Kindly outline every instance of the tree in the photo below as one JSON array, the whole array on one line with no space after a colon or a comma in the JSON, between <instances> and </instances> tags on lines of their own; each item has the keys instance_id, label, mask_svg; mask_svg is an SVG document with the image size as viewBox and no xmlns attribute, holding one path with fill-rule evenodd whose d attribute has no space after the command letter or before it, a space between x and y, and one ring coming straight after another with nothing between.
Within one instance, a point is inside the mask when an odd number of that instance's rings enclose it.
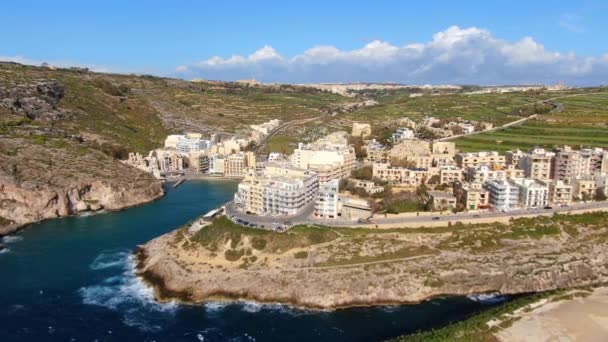
<instances>
[{"instance_id":1,"label":"tree","mask_svg":"<svg viewBox=\"0 0 608 342\"><path fill-rule=\"evenodd\" d=\"M371 165L367 165L369 166L364 166L360 168L353 171L352 170L351 176L356 179L367 180L372 180L373 176L373 170Z\"/></svg>"}]
</instances>

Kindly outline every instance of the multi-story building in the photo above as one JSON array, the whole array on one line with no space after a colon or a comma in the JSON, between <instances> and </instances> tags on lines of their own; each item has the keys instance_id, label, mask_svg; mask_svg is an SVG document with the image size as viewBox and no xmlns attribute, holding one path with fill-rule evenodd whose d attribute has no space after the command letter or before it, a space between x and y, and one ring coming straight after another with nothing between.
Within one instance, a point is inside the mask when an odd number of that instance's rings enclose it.
<instances>
[{"instance_id":1,"label":"multi-story building","mask_svg":"<svg viewBox=\"0 0 608 342\"><path fill-rule=\"evenodd\" d=\"M497 166L492 166L485 164L483 165L479 165L475 167L468 167L467 170L466 177L467 181L474 183L483 183L489 180L503 180L507 179L507 172L504 168Z\"/></svg>"},{"instance_id":2,"label":"multi-story building","mask_svg":"<svg viewBox=\"0 0 608 342\"><path fill-rule=\"evenodd\" d=\"M501 155L495 151L481 151L483 152L467 153L460 153L456 154L455 158L457 166L465 169L469 167L475 167L481 165L489 165L500 166L504 167L506 163L505 155Z\"/></svg>"},{"instance_id":3,"label":"multi-story building","mask_svg":"<svg viewBox=\"0 0 608 342\"><path fill-rule=\"evenodd\" d=\"M572 180L573 192L572 194L573 198L581 200L590 200L596 197L596 183L594 175L585 175L583 176L577 177Z\"/></svg>"},{"instance_id":4,"label":"multi-story building","mask_svg":"<svg viewBox=\"0 0 608 342\"><path fill-rule=\"evenodd\" d=\"M437 160L449 158L453 158L455 151L455 144L452 142L433 142L432 144L426 141L418 140L410 140L406 141L403 141L393 146L389 152L389 156L390 160L406 160L412 162L415 167L420 168L430 168L434 166Z\"/></svg>"},{"instance_id":5,"label":"multi-story building","mask_svg":"<svg viewBox=\"0 0 608 342\"><path fill-rule=\"evenodd\" d=\"M322 218L335 218L339 216L339 179L334 179L319 185L319 189L316 198L314 210L314 216Z\"/></svg>"},{"instance_id":6,"label":"multi-story building","mask_svg":"<svg viewBox=\"0 0 608 342\"><path fill-rule=\"evenodd\" d=\"M544 183L548 185L549 191L549 203L556 205L569 205L572 201L573 188L572 185L568 184L561 180L555 180Z\"/></svg>"},{"instance_id":7,"label":"multi-story building","mask_svg":"<svg viewBox=\"0 0 608 342\"><path fill-rule=\"evenodd\" d=\"M224 159L224 176L229 177L241 177L245 175L245 171L248 167L246 153L240 152L236 154L232 154L228 156Z\"/></svg>"},{"instance_id":8,"label":"multi-story building","mask_svg":"<svg viewBox=\"0 0 608 342\"><path fill-rule=\"evenodd\" d=\"M275 216L290 215L295 215L299 213L310 203L315 200L319 185L316 173L309 170L298 169L288 165L268 165L262 173L250 172L238 186L234 199L235 207L241 211L262 216L269 215Z\"/></svg>"},{"instance_id":9,"label":"multi-story building","mask_svg":"<svg viewBox=\"0 0 608 342\"><path fill-rule=\"evenodd\" d=\"M200 152L194 152L189 155L190 166L194 172L199 173L206 173L209 171L210 165L210 159L208 155L204 153Z\"/></svg>"},{"instance_id":10,"label":"multi-story building","mask_svg":"<svg viewBox=\"0 0 608 342\"><path fill-rule=\"evenodd\" d=\"M391 167L390 164L384 163L374 163L372 167L372 173L374 178L388 181L393 184L404 186L416 187L426 183L429 177L429 174L427 169L395 167Z\"/></svg>"},{"instance_id":11,"label":"multi-story building","mask_svg":"<svg viewBox=\"0 0 608 342\"><path fill-rule=\"evenodd\" d=\"M461 200L467 210L471 210L486 209L489 204L489 193L482 185L482 183L468 183L456 182L454 189L455 193L459 191L461 192Z\"/></svg>"},{"instance_id":12,"label":"multi-story building","mask_svg":"<svg viewBox=\"0 0 608 342\"><path fill-rule=\"evenodd\" d=\"M401 127L397 129L397 131L392 135L391 139L393 143L398 142L405 140L411 140L415 138L415 136L414 131L408 128L402 127Z\"/></svg>"},{"instance_id":13,"label":"multi-story building","mask_svg":"<svg viewBox=\"0 0 608 342\"><path fill-rule=\"evenodd\" d=\"M433 210L446 210L455 208L457 204L457 200L455 196L449 193L441 191L427 191L427 194L432 202Z\"/></svg>"},{"instance_id":14,"label":"multi-story building","mask_svg":"<svg viewBox=\"0 0 608 342\"><path fill-rule=\"evenodd\" d=\"M369 194L375 194L380 193L384 191L384 187L377 185L372 181L366 180L352 179L348 181L356 188L360 188L364 190Z\"/></svg>"},{"instance_id":15,"label":"multi-story building","mask_svg":"<svg viewBox=\"0 0 608 342\"><path fill-rule=\"evenodd\" d=\"M505 159L507 164L510 165L518 165L519 161L522 157L527 155L528 154L518 149L514 150L505 152Z\"/></svg>"},{"instance_id":16,"label":"multi-story building","mask_svg":"<svg viewBox=\"0 0 608 342\"><path fill-rule=\"evenodd\" d=\"M439 170L440 184L448 184L448 185L452 184L456 181L458 181L462 180L462 176L463 174L462 169L459 168L453 165L446 165L439 168Z\"/></svg>"},{"instance_id":17,"label":"multi-story building","mask_svg":"<svg viewBox=\"0 0 608 342\"><path fill-rule=\"evenodd\" d=\"M524 155L520 157L517 164L520 169L524 170L525 177L544 181L551 179L552 164L555 153L546 151L540 148L536 148L531 150L529 154Z\"/></svg>"},{"instance_id":18,"label":"multi-story building","mask_svg":"<svg viewBox=\"0 0 608 342\"><path fill-rule=\"evenodd\" d=\"M489 204L497 210L503 210L508 211L519 207L519 187L509 180L492 180L485 182L484 186L489 194Z\"/></svg>"},{"instance_id":19,"label":"multi-story building","mask_svg":"<svg viewBox=\"0 0 608 342\"><path fill-rule=\"evenodd\" d=\"M212 155L210 159L210 165L209 174L215 175L222 176L225 174L225 157L222 155Z\"/></svg>"},{"instance_id":20,"label":"multi-story building","mask_svg":"<svg viewBox=\"0 0 608 342\"><path fill-rule=\"evenodd\" d=\"M579 161L580 155L578 151L573 150L568 146L563 146L565 147L556 150L556 154L554 159L553 168L553 179L565 181L568 181L580 175L580 163Z\"/></svg>"},{"instance_id":21,"label":"multi-story building","mask_svg":"<svg viewBox=\"0 0 608 342\"><path fill-rule=\"evenodd\" d=\"M518 187L519 187L519 205L526 208L531 207L544 207L548 205L549 195L549 190L547 185L534 179L521 178L512 180L510 181Z\"/></svg>"},{"instance_id":22,"label":"multi-story building","mask_svg":"<svg viewBox=\"0 0 608 342\"><path fill-rule=\"evenodd\" d=\"M306 145L301 143L291 156L291 161L293 165L299 168L312 170L319 173L320 177L319 181L322 183L331 179L338 178L338 179L348 177L355 168L356 164L356 157L354 147L348 145L346 138L336 133L334 133L314 143Z\"/></svg>"}]
</instances>

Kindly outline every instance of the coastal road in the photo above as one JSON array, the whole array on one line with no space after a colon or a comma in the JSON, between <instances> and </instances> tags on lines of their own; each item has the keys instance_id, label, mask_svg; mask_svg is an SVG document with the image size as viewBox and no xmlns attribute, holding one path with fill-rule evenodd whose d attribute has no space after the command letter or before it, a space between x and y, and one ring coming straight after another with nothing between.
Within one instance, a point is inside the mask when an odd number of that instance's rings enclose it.
<instances>
[{"instance_id":1,"label":"coastal road","mask_svg":"<svg viewBox=\"0 0 608 342\"><path fill-rule=\"evenodd\" d=\"M459 222L480 223L487 222L488 219L499 219L524 217L538 215L566 214L574 211L585 210L604 210L608 211L608 201L601 201L597 202L577 203L566 206L556 206L549 209L539 208L517 209L505 212L499 211L489 211L472 213L468 212L453 213L443 214L439 212L435 215L414 216L400 217L374 217L370 223L360 223L352 220L330 219L320 219L312 217L312 213L313 207L309 205L301 214L295 216L285 217L270 217L250 215L241 212L235 209L233 203L229 202L226 206L226 213L235 223L239 219L250 224L254 223L258 227L264 226L265 229L271 229L273 225L290 226L300 224L310 224L337 227L367 227L372 228L378 225L393 225L402 224L407 225L416 224L423 227L425 223L450 222L454 223Z\"/></svg>"},{"instance_id":2,"label":"coastal road","mask_svg":"<svg viewBox=\"0 0 608 342\"><path fill-rule=\"evenodd\" d=\"M476 221L482 222L492 218L511 218L524 217L532 215L550 215L556 213L567 213L580 210L592 210L603 209L608 211L608 201L578 203L563 207L557 206L550 209L539 208L519 209L505 212L499 211L478 212L474 213L463 212L454 214L442 214L438 213L434 216L395 217L391 218L374 217L371 223L357 223L352 221L342 220L331 220L309 219L308 223L329 226L345 227L346 226L371 227L383 224L399 224L420 223L421 227L424 223L439 222L452 222L465 221L473 223Z\"/></svg>"}]
</instances>

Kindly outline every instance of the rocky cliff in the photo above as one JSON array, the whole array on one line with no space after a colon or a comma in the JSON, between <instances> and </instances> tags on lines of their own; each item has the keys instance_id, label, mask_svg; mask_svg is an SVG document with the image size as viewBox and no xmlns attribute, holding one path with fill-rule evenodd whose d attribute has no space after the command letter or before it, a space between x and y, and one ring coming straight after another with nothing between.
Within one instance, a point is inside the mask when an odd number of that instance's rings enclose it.
<instances>
[{"instance_id":1,"label":"rocky cliff","mask_svg":"<svg viewBox=\"0 0 608 342\"><path fill-rule=\"evenodd\" d=\"M280 250L272 247L273 235L247 235L246 230L232 230L223 235L205 232L206 228L192 235L185 230L176 231L149 242L138 251L140 274L157 289L157 297L164 300L177 298L189 302L198 302L223 298L285 303L307 308L328 309L347 306L418 302L436 296L488 293L517 294L605 283L608 279L608 213L597 213L572 216L517 220L509 226L499 224L427 229L375 230L326 228L337 233L330 241L298 246L298 233L290 235L290 243L282 243ZM267 243L259 244L261 238Z\"/></svg>"},{"instance_id":2,"label":"rocky cliff","mask_svg":"<svg viewBox=\"0 0 608 342\"><path fill-rule=\"evenodd\" d=\"M67 216L85 211L110 210L117 210L154 200L164 194L161 183L148 174L128 166L98 151L64 139L50 138L37 144L26 138L16 138L8 139L0 138L0 215L2 223L0 227L0 235L10 232L23 225L45 219Z\"/></svg>"}]
</instances>

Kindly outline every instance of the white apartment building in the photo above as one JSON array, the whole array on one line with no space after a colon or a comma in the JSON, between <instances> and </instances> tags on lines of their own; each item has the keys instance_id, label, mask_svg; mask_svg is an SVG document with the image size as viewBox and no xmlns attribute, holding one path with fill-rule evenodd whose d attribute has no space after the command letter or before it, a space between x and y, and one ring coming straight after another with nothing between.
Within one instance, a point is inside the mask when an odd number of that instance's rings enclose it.
<instances>
[{"instance_id":1,"label":"white apartment building","mask_svg":"<svg viewBox=\"0 0 608 342\"><path fill-rule=\"evenodd\" d=\"M511 181L519 188L519 205L523 207L530 208L528 207L540 208L544 207L548 205L549 197L549 190L547 185L534 179L521 178L523 179L515 179Z\"/></svg>"},{"instance_id":2,"label":"white apartment building","mask_svg":"<svg viewBox=\"0 0 608 342\"><path fill-rule=\"evenodd\" d=\"M413 140L415 137L414 131L409 128L401 127L399 128L398 128L396 132L392 134L392 139L391 137L392 142L397 142L405 140Z\"/></svg>"},{"instance_id":3,"label":"white apartment building","mask_svg":"<svg viewBox=\"0 0 608 342\"><path fill-rule=\"evenodd\" d=\"M225 157L222 155L213 155L210 159L210 163L209 174L218 175L222 175L222 177L225 173Z\"/></svg>"},{"instance_id":4,"label":"white apartment building","mask_svg":"<svg viewBox=\"0 0 608 342\"><path fill-rule=\"evenodd\" d=\"M268 165L261 174L254 173L248 174L239 185L234 198L234 202L237 209L247 213L265 216L285 216L295 215L299 213L310 203L315 200L318 189L318 181L316 172L308 170L297 169L287 165Z\"/></svg>"},{"instance_id":5,"label":"white apartment building","mask_svg":"<svg viewBox=\"0 0 608 342\"><path fill-rule=\"evenodd\" d=\"M325 138L311 144L306 144L300 143L291 156L291 162L297 168L313 170L319 174L319 182L323 183L332 179L339 179L348 177L355 168L356 164L356 157L354 147L348 145L346 139L342 139L337 135L330 135Z\"/></svg>"},{"instance_id":6,"label":"white apartment building","mask_svg":"<svg viewBox=\"0 0 608 342\"><path fill-rule=\"evenodd\" d=\"M497 210L503 210L508 211L519 207L519 192L520 188L509 180L490 180L483 185L489 194L489 204Z\"/></svg>"},{"instance_id":7,"label":"white apartment building","mask_svg":"<svg viewBox=\"0 0 608 342\"><path fill-rule=\"evenodd\" d=\"M319 190L317 194L315 203L314 214L316 217L325 218L334 218L338 217L339 213L339 179L333 179L323 184L319 185Z\"/></svg>"}]
</instances>

